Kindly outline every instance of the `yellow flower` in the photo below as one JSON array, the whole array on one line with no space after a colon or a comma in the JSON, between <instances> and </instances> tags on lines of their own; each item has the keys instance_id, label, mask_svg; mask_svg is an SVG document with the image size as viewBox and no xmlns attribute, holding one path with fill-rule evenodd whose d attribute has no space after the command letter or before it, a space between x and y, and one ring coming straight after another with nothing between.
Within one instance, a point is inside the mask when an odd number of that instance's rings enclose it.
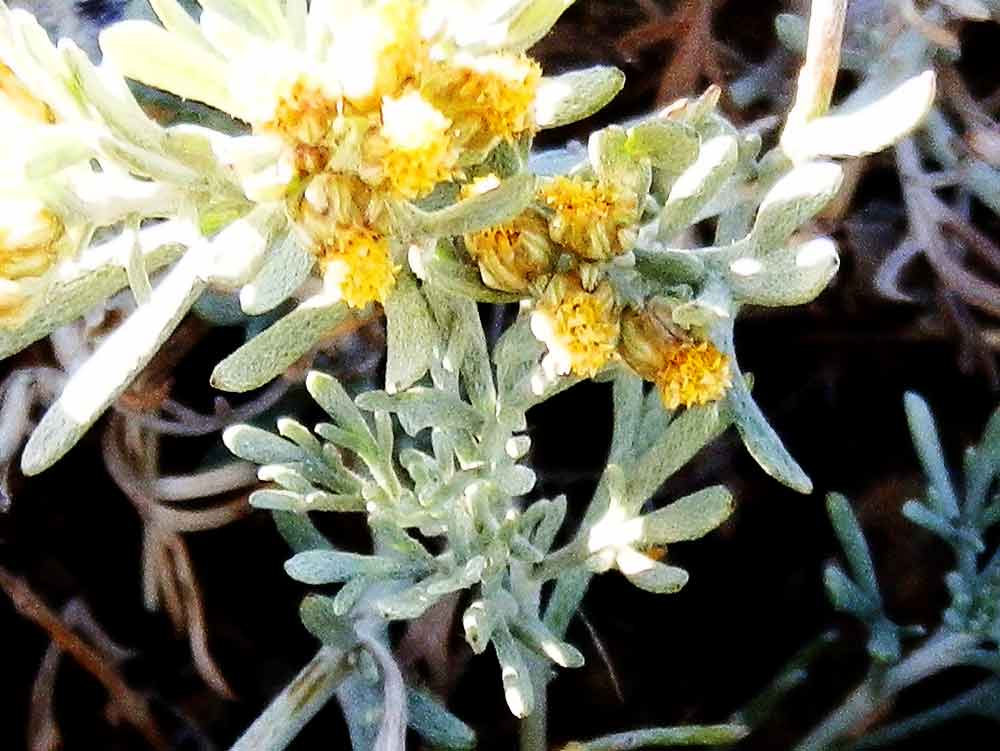
<instances>
[{"instance_id":1,"label":"yellow flower","mask_svg":"<svg viewBox=\"0 0 1000 751\"><path fill-rule=\"evenodd\" d=\"M668 346L664 353L664 366L656 375L654 380L665 406L670 409L686 406L704 405L721 399L732 385L728 357L722 353L708 340L698 341L684 341Z\"/></svg>"},{"instance_id":2,"label":"yellow flower","mask_svg":"<svg viewBox=\"0 0 1000 751\"><path fill-rule=\"evenodd\" d=\"M729 358L717 349L713 343L704 339L692 339L680 329L673 330L664 322L665 318L652 307L640 313L630 312L623 317L620 351L624 359L640 376L656 385L665 406L669 409L702 405L721 399L732 385Z\"/></svg>"},{"instance_id":3,"label":"yellow flower","mask_svg":"<svg viewBox=\"0 0 1000 751\"><path fill-rule=\"evenodd\" d=\"M325 287L351 307L360 309L372 302L384 303L395 284L395 275L401 268L392 262L389 242L386 237L360 225L339 227L333 239L316 247Z\"/></svg>"},{"instance_id":4,"label":"yellow flower","mask_svg":"<svg viewBox=\"0 0 1000 751\"><path fill-rule=\"evenodd\" d=\"M371 190L361 179L354 175L328 172L324 172L311 179L303 194L288 204L288 213L311 242L317 243L332 242L344 226L361 225L371 226L366 211L372 196Z\"/></svg>"},{"instance_id":5,"label":"yellow flower","mask_svg":"<svg viewBox=\"0 0 1000 751\"><path fill-rule=\"evenodd\" d=\"M16 326L25 321L37 307L45 293L48 277L61 255L65 230L62 220L40 202L33 199L5 199L0 202L0 327L8 328Z\"/></svg>"},{"instance_id":6,"label":"yellow flower","mask_svg":"<svg viewBox=\"0 0 1000 751\"><path fill-rule=\"evenodd\" d=\"M339 107L338 99L330 96L324 87L311 80L309 76L301 75L293 81L286 91L280 92L271 118L259 125L256 129L262 132L273 132L292 145L301 145L319 147L323 145L329 133L332 124L338 113Z\"/></svg>"},{"instance_id":7,"label":"yellow flower","mask_svg":"<svg viewBox=\"0 0 1000 751\"><path fill-rule=\"evenodd\" d=\"M570 274L561 274L552 280L531 316L530 325L535 337L546 345L548 352L542 363L546 373L564 375L571 373L583 377L592 377L615 356L615 350L619 334L619 319L611 286L604 280L591 292L585 291L578 276Z\"/></svg>"},{"instance_id":8,"label":"yellow flower","mask_svg":"<svg viewBox=\"0 0 1000 751\"><path fill-rule=\"evenodd\" d=\"M490 228L464 236L465 244L470 254L477 260L484 283L495 289L516 293L528 292L536 282L551 272L554 258L545 220L534 211L528 210L506 224Z\"/></svg>"},{"instance_id":9,"label":"yellow flower","mask_svg":"<svg viewBox=\"0 0 1000 751\"><path fill-rule=\"evenodd\" d=\"M484 283L495 289L516 293L528 292L535 284L542 283L551 272L555 258L552 245L549 239L546 220L532 209L528 209L507 223L464 235L465 248L478 263ZM462 200L484 193L499 186L500 181L494 174L476 179L473 183L463 186L461 193Z\"/></svg>"},{"instance_id":10,"label":"yellow flower","mask_svg":"<svg viewBox=\"0 0 1000 751\"><path fill-rule=\"evenodd\" d=\"M470 151L484 153L502 140L513 140L525 133L534 133L533 106L541 74L540 66L525 54L495 54L479 56L461 53L454 57L434 62L422 80L422 93L453 121L453 138Z\"/></svg>"},{"instance_id":11,"label":"yellow flower","mask_svg":"<svg viewBox=\"0 0 1000 751\"><path fill-rule=\"evenodd\" d=\"M556 177L541 189L541 200L552 212L549 221L549 227L552 238L582 258L591 261L605 260L629 251L635 242L638 214L636 197L604 183L567 177Z\"/></svg>"},{"instance_id":12,"label":"yellow flower","mask_svg":"<svg viewBox=\"0 0 1000 751\"><path fill-rule=\"evenodd\" d=\"M447 133L452 122L431 104L418 91L412 90L398 98L385 97L382 104L382 125L378 138L369 141L365 161L380 164L382 174L393 192L405 198L414 199L427 195L440 182L451 179L455 173L458 151Z\"/></svg>"}]
</instances>

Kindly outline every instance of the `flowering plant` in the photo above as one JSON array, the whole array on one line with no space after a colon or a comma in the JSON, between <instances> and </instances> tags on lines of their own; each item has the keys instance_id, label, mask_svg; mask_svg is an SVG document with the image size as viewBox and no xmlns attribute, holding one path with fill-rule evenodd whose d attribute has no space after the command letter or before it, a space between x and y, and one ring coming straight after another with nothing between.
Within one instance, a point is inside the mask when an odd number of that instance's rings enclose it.
<instances>
[{"instance_id":1,"label":"flowering plant","mask_svg":"<svg viewBox=\"0 0 1000 751\"><path fill-rule=\"evenodd\" d=\"M224 438L233 453L260 466L259 479L277 485L254 493L252 505L273 511L293 549L286 571L309 585L342 584L335 596L313 595L304 600L301 619L324 644L316 658L235 747L281 748L334 692L346 706L355 748L399 748L408 722L443 746L467 743L467 728L422 694L408 691L386 644L388 621L417 618L440 600L469 591L461 622L474 652L494 648L510 710L525 721L524 748L544 748L544 696L552 665L575 668L583 658L563 637L593 574L616 569L638 587L663 594L679 590L689 574L665 561L666 546L700 537L724 522L734 508L728 490L709 487L654 509L649 504L665 479L732 424L764 471L802 493L812 485L757 407L736 356L733 326L743 305L797 306L818 296L839 268L834 244L805 226L838 191L843 173L835 158L878 150L916 126L933 98L933 75L918 74L887 95L849 112L827 114L838 55L827 43L843 3L816 3L814 35L792 112L778 144L763 155L761 134L736 128L718 110L718 88L631 122L594 131L585 146L533 152L537 131L581 120L606 104L624 84L621 73L605 66L548 77L526 51L556 22L569 0L514 0L500 4L430 0L204 0L197 20L173 0L150 0L160 22L122 21L101 33L104 62L97 67L70 41L53 46L29 14L0 6L0 56L6 132L25 143L5 156L0 239L0 353L8 356L129 287L135 309L83 359L32 434L21 461L26 474L40 473L66 453L139 374L193 306L228 295L238 300L237 319L268 315L269 324L216 366L211 383L224 391L250 391L285 373L338 324L386 315L385 388L352 396L331 374L310 373L306 388L333 421L310 430L290 417L278 422L279 437L252 426L230 427ZM535 497L527 411L584 378L614 382L614 428L608 462L581 524L558 546L569 499ZM123 77L211 107L217 127L187 122L163 127L143 110ZM334 549L308 519L313 512L363 513L372 536L371 554ZM477 303L517 304L517 317L494 345L484 334ZM736 738L741 729L706 729L704 739ZM826 135L848 116L851 130L829 144Z\"/></svg>"}]
</instances>

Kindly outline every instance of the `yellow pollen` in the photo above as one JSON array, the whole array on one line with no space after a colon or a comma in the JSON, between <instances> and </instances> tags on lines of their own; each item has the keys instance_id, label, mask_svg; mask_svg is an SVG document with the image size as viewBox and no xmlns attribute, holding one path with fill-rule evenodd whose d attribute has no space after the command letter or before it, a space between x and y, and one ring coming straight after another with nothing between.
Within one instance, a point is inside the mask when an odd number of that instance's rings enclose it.
<instances>
[{"instance_id":1,"label":"yellow pollen","mask_svg":"<svg viewBox=\"0 0 1000 751\"><path fill-rule=\"evenodd\" d=\"M541 190L541 200L553 213L548 222L552 238L586 260L599 261L627 252L634 240L632 236L637 217L637 200L606 184L566 177L556 177Z\"/></svg>"},{"instance_id":2,"label":"yellow pollen","mask_svg":"<svg viewBox=\"0 0 1000 751\"><path fill-rule=\"evenodd\" d=\"M452 122L416 91L410 91L398 99L386 98L382 106L382 125L380 137L370 142L367 157L369 161L381 161L384 176L393 191L404 198L413 199L427 195L438 183L452 178L455 172L458 153L447 132Z\"/></svg>"},{"instance_id":3,"label":"yellow pollen","mask_svg":"<svg viewBox=\"0 0 1000 751\"><path fill-rule=\"evenodd\" d=\"M665 406L669 409L676 409L681 406L703 405L721 399L732 384L728 357L707 341L694 342L680 341L669 345L662 354L663 364L654 379Z\"/></svg>"},{"instance_id":4,"label":"yellow pollen","mask_svg":"<svg viewBox=\"0 0 1000 751\"><path fill-rule=\"evenodd\" d=\"M655 561L662 561L667 555L667 545L651 545L640 548L641 553Z\"/></svg>"},{"instance_id":5,"label":"yellow pollen","mask_svg":"<svg viewBox=\"0 0 1000 751\"><path fill-rule=\"evenodd\" d=\"M55 115L48 106L33 95L8 66L0 62L0 121L4 114L2 110L9 109L22 118L39 123L51 124L56 121Z\"/></svg>"},{"instance_id":6,"label":"yellow pollen","mask_svg":"<svg viewBox=\"0 0 1000 751\"><path fill-rule=\"evenodd\" d=\"M488 150L500 140L513 140L525 133L534 132L533 106L542 71L535 61L523 54L495 54L478 57L460 55L453 59L436 63L423 79L423 93L454 122L454 136L464 147L473 151Z\"/></svg>"},{"instance_id":7,"label":"yellow pollen","mask_svg":"<svg viewBox=\"0 0 1000 751\"><path fill-rule=\"evenodd\" d=\"M605 281L592 292L586 292L576 277L559 277L551 283L561 288L561 296L555 300L549 299L548 290L532 318L532 329L536 336L547 345L552 369L559 374L571 373L583 377L593 377L614 355L619 332L619 322L610 286Z\"/></svg>"},{"instance_id":8,"label":"yellow pollen","mask_svg":"<svg viewBox=\"0 0 1000 751\"><path fill-rule=\"evenodd\" d=\"M292 85L287 94L280 97L275 107L273 118L259 126L259 131L276 133L292 146L320 147L325 140L338 113L338 103L336 99L331 98L318 86L310 82L305 76L301 76Z\"/></svg>"},{"instance_id":9,"label":"yellow pollen","mask_svg":"<svg viewBox=\"0 0 1000 751\"><path fill-rule=\"evenodd\" d=\"M9 199L0 202L0 328L9 328L23 323L39 305L47 287L47 279L67 247L64 224L61 219L37 201L30 199Z\"/></svg>"},{"instance_id":10,"label":"yellow pollen","mask_svg":"<svg viewBox=\"0 0 1000 751\"><path fill-rule=\"evenodd\" d=\"M351 307L360 309L372 302L384 303L395 284L395 275L400 269L391 259L388 239L383 236L363 226L348 226L340 229L331 242L321 244L317 249L325 286L334 291Z\"/></svg>"}]
</instances>

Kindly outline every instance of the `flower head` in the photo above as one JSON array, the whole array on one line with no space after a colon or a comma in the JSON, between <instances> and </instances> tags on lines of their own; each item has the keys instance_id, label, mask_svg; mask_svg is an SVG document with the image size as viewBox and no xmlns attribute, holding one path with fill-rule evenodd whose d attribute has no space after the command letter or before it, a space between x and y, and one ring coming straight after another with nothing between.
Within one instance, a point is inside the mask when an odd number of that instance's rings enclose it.
<instances>
[{"instance_id":1,"label":"flower head","mask_svg":"<svg viewBox=\"0 0 1000 751\"><path fill-rule=\"evenodd\" d=\"M542 366L551 374L566 375L570 373L583 377L591 377L613 358L619 334L619 320L612 289L608 281L603 281L591 292L586 291L577 275L562 274L555 277L550 283L531 316L530 325L535 337L546 345L548 351Z\"/></svg>"},{"instance_id":2,"label":"flower head","mask_svg":"<svg viewBox=\"0 0 1000 751\"><path fill-rule=\"evenodd\" d=\"M721 399L732 385L728 357L707 340L697 341L683 341L670 346L664 352L664 365L654 379L664 404L668 409L675 409L681 406L703 405Z\"/></svg>"},{"instance_id":3,"label":"flower head","mask_svg":"<svg viewBox=\"0 0 1000 751\"><path fill-rule=\"evenodd\" d=\"M534 209L527 209L509 222L464 235L465 246L470 255L478 262L482 278L487 285L495 289L516 293L528 292L536 284L545 280L552 272L556 254L549 238L547 221ZM500 179L491 174L463 187L461 194L463 199L486 192L498 186Z\"/></svg>"},{"instance_id":4,"label":"flower head","mask_svg":"<svg viewBox=\"0 0 1000 751\"><path fill-rule=\"evenodd\" d=\"M683 332L667 326L658 311L648 307L646 311L627 313L623 318L622 328L621 353L626 362L643 378L655 384L666 407L672 409L706 404L721 399L732 385L729 358L706 339L695 339Z\"/></svg>"},{"instance_id":5,"label":"flower head","mask_svg":"<svg viewBox=\"0 0 1000 751\"><path fill-rule=\"evenodd\" d=\"M353 308L362 308L372 302L384 303L395 284L395 275L400 268L392 262L389 241L384 236L361 225L351 225L339 229L331 241L320 244L316 249L325 287Z\"/></svg>"},{"instance_id":6,"label":"flower head","mask_svg":"<svg viewBox=\"0 0 1000 751\"><path fill-rule=\"evenodd\" d=\"M330 53L331 68L336 71L346 99L355 110L362 113L377 111L384 97L399 97L408 84L414 80L427 55L428 43L422 38L420 20L422 3L411 0L379 0L372 9L358 13L346 23L333 30L333 43Z\"/></svg>"},{"instance_id":7,"label":"flower head","mask_svg":"<svg viewBox=\"0 0 1000 751\"><path fill-rule=\"evenodd\" d=\"M378 139L369 140L367 160L380 162L382 174L393 192L410 199L419 198L429 193L437 183L450 179L454 173L458 154L448 132L451 121L414 89L398 98L385 98L381 107L382 124Z\"/></svg>"},{"instance_id":8,"label":"flower head","mask_svg":"<svg viewBox=\"0 0 1000 751\"><path fill-rule=\"evenodd\" d=\"M256 126L259 131L275 133L293 146L305 146L320 147L324 145L339 110L337 97L331 95L327 88L307 75L302 74L289 83L286 88L275 93L277 99L269 118Z\"/></svg>"},{"instance_id":9,"label":"flower head","mask_svg":"<svg viewBox=\"0 0 1000 751\"><path fill-rule=\"evenodd\" d=\"M453 136L468 150L481 153L489 150L501 140L513 140L525 133L534 133L533 105L542 71L536 62L523 53L476 56L461 52L452 58L433 62L422 81L422 92L454 122Z\"/></svg>"},{"instance_id":10,"label":"flower head","mask_svg":"<svg viewBox=\"0 0 1000 751\"><path fill-rule=\"evenodd\" d=\"M557 176L542 188L540 199L551 211L549 226L552 238L583 259L594 261L607 260L630 250L636 238L637 198L607 183Z\"/></svg>"},{"instance_id":11,"label":"flower head","mask_svg":"<svg viewBox=\"0 0 1000 751\"><path fill-rule=\"evenodd\" d=\"M31 199L0 199L0 327L11 327L20 324L32 313L47 289L47 280L61 254L65 230L62 220L38 200Z\"/></svg>"},{"instance_id":12,"label":"flower head","mask_svg":"<svg viewBox=\"0 0 1000 751\"><path fill-rule=\"evenodd\" d=\"M289 202L289 213L309 242L317 243L332 242L345 226L358 225L373 226L367 209L372 201L372 191L361 179L354 175L340 173L324 172L311 179L301 197Z\"/></svg>"}]
</instances>

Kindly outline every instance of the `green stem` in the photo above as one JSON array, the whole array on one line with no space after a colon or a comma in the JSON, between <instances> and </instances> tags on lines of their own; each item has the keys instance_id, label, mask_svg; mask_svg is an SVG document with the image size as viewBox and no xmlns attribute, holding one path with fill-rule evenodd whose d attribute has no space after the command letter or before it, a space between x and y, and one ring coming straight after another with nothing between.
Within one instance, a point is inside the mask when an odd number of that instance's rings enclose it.
<instances>
[{"instance_id":1,"label":"green stem","mask_svg":"<svg viewBox=\"0 0 1000 751\"><path fill-rule=\"evenodd\" d=\"M803 740L797 745L795 751L822 751L881 710L896 694L930 676L961 663L977 645L978 638L970 634L939 631L905 659L886 672L878 688L870 678L855 689L842 705L831 714Z\"/></svg>"},{"instance_id":2,"label":"green stem","mask_svg":"<svg viewBox=\"0 0 1000 751\"><path fill-rule=\"evenodd\" d=\"M531 577L534 581L541 583L558 577L563 573L569 570L578 568L592 555L587 544L586 534L580 534L572 541L548 556L531 571Z\"/></svg>"},{"instance_id":3,"label":"green stem","mask_svg":"<svg viewBox=\"0 0 1000 751\"><path fill-rule=\"evenodd\" d=\"M549 678L547 666L540 659L529 657L530 662L529 667L534 697L534 707L532 712L521 721L519 729L519 745L520 751L546 751L548 746L547 735L547 685Z\"/></svg>"},{"instance_id":4,"label":"green stem","mask_svg":"<svg viewBox=\"0 0 1000 751\"><path fill-rule=\"evenodd\" d=\"M718 745L736 743L747 735L748 729L745 725L731 724L727 725L670 727L645 729L615 734L584 742L574 742L565 747L562 751L633 751L644 748L704 745Z\"/></svg>"},{"instance_id":5,"label":"green stem","mask_svg":"<svg viewBox=\"0 0 1000 751\"><path fill-rule=\"evenodd\" d=\"M546 751L548 747L547 730L547 685L550 679L550 673L547 662L531 654L524 653L524 658L527 663L534 701L533 710L520 722L519 735L519 751ZM530 569L526 566L512 566L511 575L512 591L520 609L524 612L541 616L541 583L532 577Z\"/></svg>"},{"instance_id":6,"label":"green stem","mask_svg":"<svg viewBox=\"0 0 1000 751\"><path fill-rule=\"evenodd\" d=\"M353 672L353 667L347 653L324 646L272 702L236 742L229 751L280 751L289 745L305 725L333 696L340 683Z\"/></svg>"}]
</instances>

